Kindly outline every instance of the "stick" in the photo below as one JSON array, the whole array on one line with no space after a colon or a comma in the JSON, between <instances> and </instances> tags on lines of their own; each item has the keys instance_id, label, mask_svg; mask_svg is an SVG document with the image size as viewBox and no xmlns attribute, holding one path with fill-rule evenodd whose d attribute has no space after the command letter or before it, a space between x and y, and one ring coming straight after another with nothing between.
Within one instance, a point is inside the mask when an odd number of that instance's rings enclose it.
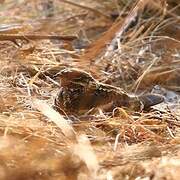
<instances>
[{"instance_id":1,"label":"stick","mask_svg":"<svg viewBox=\"0 0 180 180\"><path fill-rule=\"evenodd\" d=\"M76 37L78 36L68 36L52 35L43 35L35 34L37 35L27 34L22 35L12 34L0 34L0 41L14 41L18 39L21 40L35 40L50 39L60 40L67 41L72 41L78 38Z\"/></svg>"},{"instance_id":2,"label":"stick","mask_svg":"<svg viewBox=\"0 0 180 180\"><path fill-rule=\"evenodd\" d=\"M68 0L58 0L61 2L69 4L80 8L87 9L87 10L92 12L98 15L105 17L106 19L110 19L111 21L111 17L108 15L97 10L90 7L79 4L76 3Z\"/></svg>"}]
</instances>

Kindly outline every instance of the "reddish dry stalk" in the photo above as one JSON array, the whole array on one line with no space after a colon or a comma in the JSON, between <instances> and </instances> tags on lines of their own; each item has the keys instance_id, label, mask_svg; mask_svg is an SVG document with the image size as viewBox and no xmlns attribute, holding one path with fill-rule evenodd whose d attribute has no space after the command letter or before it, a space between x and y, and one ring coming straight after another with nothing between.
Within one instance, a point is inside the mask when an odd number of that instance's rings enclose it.
<instances>
[{"instance_id":1,"label":"reddish dry stalk","mask_svg":"<svg viewBox=\"0 0 180 180\"><path fill-rule=\"evenodd\" d=\"M25 34L21 35L13 34L0 34L0 41L14 41L18 39L21 40L35 40L50 39L59 40L68 41L72 41L76 39L78 37L74 36L68 36L52 35L48 35L32 34Z\"/></svg>"}]
</instances>

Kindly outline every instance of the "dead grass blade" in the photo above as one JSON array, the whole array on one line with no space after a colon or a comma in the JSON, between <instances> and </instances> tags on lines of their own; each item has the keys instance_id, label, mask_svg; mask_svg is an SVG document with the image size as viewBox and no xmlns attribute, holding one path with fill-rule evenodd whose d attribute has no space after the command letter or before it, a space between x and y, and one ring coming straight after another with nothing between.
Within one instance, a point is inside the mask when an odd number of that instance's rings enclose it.
<instances>
[{"instance_id":1,"label":"dead grass blade","mask_svg":"<svg viewBox=\"0 0 180 180\"><path fill-rule=\"evenodd\" d=\"M59 113L54 110L48 105L42 101L35 99L33 101L34 106L46 116L60 128L65 136L70 139L70 144L69 144L72 148L72 153L74 153L77 155L84 161L88 168L91 176L93 179L96 178L97 172L99 167L98 162L96 156L93 151L93 149L88 139L84 134L78 135L76 133L72 127Z\"/></svg>"},{"instance_id":2,"label":"dead grass blade","mask_svg":"<svg viewBox=\"0 0 180 180\"><path fill-rule=\"evenodd\" d=\"M111 20L110 16L108 16L108 15L93 8L79 4L76 3L68 0L58 0L61 2L69 4L77 7L85 9L92 12L105 18L109 20Z\"/></svg>"}]
</instances>

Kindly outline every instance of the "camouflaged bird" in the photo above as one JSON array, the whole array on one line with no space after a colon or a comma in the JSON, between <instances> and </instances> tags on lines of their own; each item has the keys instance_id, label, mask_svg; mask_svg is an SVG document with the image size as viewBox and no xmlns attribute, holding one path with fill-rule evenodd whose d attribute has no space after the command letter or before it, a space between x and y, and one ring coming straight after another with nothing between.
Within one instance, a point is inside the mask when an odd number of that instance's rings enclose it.
<instances>
[{"instance_id":1,"label":"camouflaged bird","mask_svg":"<svg viewBox=\"0 0 180 180\"><path fill-rule=\"evenodd\" d=\"M93 108L102 107L108 104L112 104L113 107L127 107L134 110L139 110L146 109L152 106L160 103L164 100L163 96L158 95L154 94L147 94L140 96L132 96L120 88L110 85L101 83L95 79L88 73L79 69L75 69L71 68L72 69L68 69L62 70L59 74L61 87L55 99L54 104L55 109L62 114L71 115L79 115L85 112L87 112Z\"/></svg>"}]
</instances>

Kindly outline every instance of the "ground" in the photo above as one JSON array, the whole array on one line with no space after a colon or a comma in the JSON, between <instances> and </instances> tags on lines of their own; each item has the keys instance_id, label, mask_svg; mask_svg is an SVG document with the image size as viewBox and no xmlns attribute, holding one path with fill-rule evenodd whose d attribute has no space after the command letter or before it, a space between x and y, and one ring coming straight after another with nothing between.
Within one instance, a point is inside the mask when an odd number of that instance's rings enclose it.
<instances>
[{"instance_id":1,"label":"ground","mask_svg":"<svg viewBox=\"0 0 180 180\"><path fill-rule=\"evenodd\" d=\"M178 2L174 0L162 0L158 2L139 1L129 0L110 1L98 0L80 0L76 1L56 0L36 1L24 0L19 1L7 0L1 1L0 50L0 102L0 180L30 180L35 179L39 180L92 179L112 179L116 180L127 179L150 179L157 180L161 179L174 180L180 179L180 99L179 93L180 89L180 34ZM129 93L140 94L151 92L160 94L165 97L165 102L158 105L147 111L137 112L128 109L118 108L110 115L99 110L96 114L73 118L64 117L52 109L54 98L60 87L58 76L53 76L66 67L73 67L82 69L90 73L101 82L110 84L122 88ZM57 39L52 39L53 35L77 38L76 40L64 41ZM117 43L117 32L120 36L119 46L113 42L114 37ZM33 39L27 35L37 35ZM110 51L108 47L114 47ZM133 12L138 12L136 16ZM40 35L45 35L41 39ZM20 40L17 35L21 36ZM119 33L124 30L122 34Z\"/></svg>"}]
</instances>

